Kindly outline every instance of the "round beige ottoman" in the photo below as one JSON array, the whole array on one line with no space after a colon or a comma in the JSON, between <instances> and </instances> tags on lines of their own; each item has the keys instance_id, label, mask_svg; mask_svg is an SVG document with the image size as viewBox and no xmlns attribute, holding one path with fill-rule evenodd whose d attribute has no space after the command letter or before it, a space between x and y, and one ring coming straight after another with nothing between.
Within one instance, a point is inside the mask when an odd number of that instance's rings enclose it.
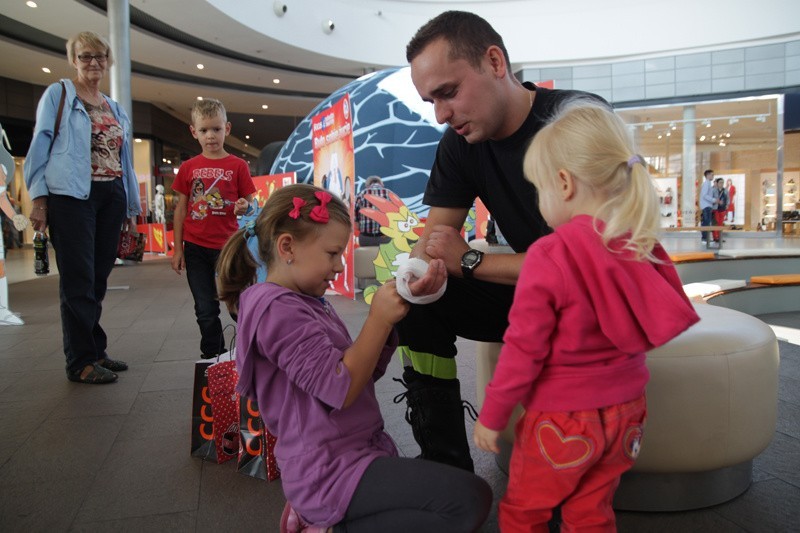
<instances>
[{"instance_id":1,"label":"round beige ottoman","mask_svg":"<svg viewBox=\"0 0 800 533\"><path fill-rule=\"evenodd\" d=\"M648 353L647 364L652 376L647 387L648 415L640 455L633 469L623 476L614 504L616 509L640 511L672 511L694 509L718 504L738 496L750 486L752 475L752 461L771 441L776 428L779 355L777 341L772 329L756 318L734 310L698 303L695 307L702 320L665 345ZM495 343L478 343L477 370L478 403L483 401L484 391L496 363L500 345ZM498 457L498 465L507 471L513 422L504 433L504 453Z\"/></svg>"}]
</instances>

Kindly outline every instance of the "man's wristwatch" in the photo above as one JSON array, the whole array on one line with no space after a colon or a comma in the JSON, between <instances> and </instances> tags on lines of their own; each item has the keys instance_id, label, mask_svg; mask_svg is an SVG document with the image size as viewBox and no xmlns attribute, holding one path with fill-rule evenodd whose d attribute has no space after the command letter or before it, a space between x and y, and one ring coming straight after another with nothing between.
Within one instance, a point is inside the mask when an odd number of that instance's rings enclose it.
<instances>
[{"instance_id":1,"label":"man's wristwatch","mask_svg":"<svg viewBox=\"0 0 800 533\"><path fill-rule=\"evenodd\" d=\"M462 255L461 262L461 268L464 278L469 279L474 279L474 270L481 264L484 254L485 253L474 249L470 249Z\"/></svg>"}]
</instances>

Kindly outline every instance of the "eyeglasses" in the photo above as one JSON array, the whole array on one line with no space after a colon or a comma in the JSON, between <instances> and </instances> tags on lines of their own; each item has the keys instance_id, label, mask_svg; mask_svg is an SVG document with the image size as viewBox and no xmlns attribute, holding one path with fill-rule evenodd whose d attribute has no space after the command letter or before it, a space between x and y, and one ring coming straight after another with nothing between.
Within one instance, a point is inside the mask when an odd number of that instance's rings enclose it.
<instances>
[{"instance_id":1,"label":"eyeglasses","mask_svg":"<svg viewBox=\"0 0 800 533\"><path fill-rule=\"evenodd\" d=\"M86 53L85 54L81 54L76 57L82 62L86 64L90 64L92 60L96 60L98 64L102 64L106 62L108 58L108 54L102 54L94 55Z\"/></svg>"}]
</instances>

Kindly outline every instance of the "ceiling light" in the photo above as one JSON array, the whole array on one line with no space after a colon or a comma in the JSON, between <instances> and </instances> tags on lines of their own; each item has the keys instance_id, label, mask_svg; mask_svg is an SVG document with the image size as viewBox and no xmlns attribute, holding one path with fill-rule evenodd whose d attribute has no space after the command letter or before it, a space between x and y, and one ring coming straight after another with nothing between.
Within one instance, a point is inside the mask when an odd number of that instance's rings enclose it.
<instances>
[{"instance_id":1,"label":"ceiling light","mask_svg":"<svg viewBox=\"0 0 800 533\"><path fill-rule=\"evenodd\" d=\"M700 136L699 140L702 142L703 141L705 141L706 137L707 136L704 135Z\"/></svg>"},{"instance_id":2,"label":"ceiling light","mask_svg":"<svg viewBox=\"0 0 800 533\"><path fill-rule=\"evenodd\" d=\"M726 138L730 138L731 134L730 133L726 133L725 136Z\"/></svg>"},{"instance_id":3,"label":"ceiling light","mask_svg":"<svg viewBox=\"0 0 800 533\"><path fill-rule=\"evenodd\" d=\"M739 119L736 117L733 117L729 118L729 124L731 125L735 124L739 122Z\"/></svg>"},{"instance_id":4,"label":"ceiling light","mask_svg":"<svg viewBox=\"0 0 800 533\"><path fill-rule=\"evenodd\" d=\"M666 134L667 137L670 137L671 135L671 131L667 131Z\"/></svg>"},{"instance_id":5,"label":"ceiling light","mask_svg":"<svg viewBox=\"0 0 800 533\"><path fill-rule=\"evenodd\" d=\"M711 138L713 140L717 139L716 138L716 135L712 135Z\"/></svg>"},{"instance_id":6,"label":"ceiling light","mask_svg":"<svg viewBox=\"0 0 800 533\"><path fill-rule=\"evenodd\" d=\"M142 141L142 139L140 138L136 138L133 140L137 143L141 143Z\"/></svg>"},{"instance_id":7,"label":"ceiling light","mask_svg":"<svg viewBox=\"0 0 800 533\"><path fill-rule=\"evenodd\" d=\"M269 106L266 104L262 104L261 108L266 110L266 108L267 110Z\"/></svg>"},{"instance_id":8,"label":"ceiling light","mask_svg":"<svg viewBox=\"0 0 800 533\"><path fill-rule=\"evenodd\" d=\"M203 97L201 96L197 96L197 100L199 101L203 100Z\"/></svg>"},{"instance_id":9,"label":"ceiling light","mask_svg":"<svg viewBox=\"0 0 800 533\"><path fill-rule=\"evenodd\" d=\"M287 5L280 1L281 0L276 0L273 4L273 10L276 16L281 17L287 12Z\"/></svg>"},{"instance_id":10,"label":"ceiling light","mask_svg":"<svg viewBox=\"0 0 800 533\"><path fill-rule=\"evenodd\" d=\"M710 120L706 119L701 122L701 124L706 127L708 127L707 128L711 126L711 124Z\"/></svg>"},{"instance_id":11,"label":"ceiling light","mask_svg":"<svg viewBox=\"0 0 800 533\"><path fill-rule=\"evenodd\" d=\"M276 78L275 78L272 80L274 84L278 84L280 83L280 79Z\"/></svg>"},{"instance_id":12,"label":"ceiling light","mask_svg":"<svg viewBox=\"0 0 800 533\"><path fill-rule=\"evenodd\" d=\"M253 123L254 122L254 118L250 118L247 120L251 123Z\"/></svg>"},{"instance_id":13,"label":"ceiling light","mask_svg":"<svg viewBox=\"0 0 800 533\"><path fill-rule=\"evenodd\" d=\"M720 148L721 147L725 147L726 145L725 141L723 140L722 139L719 143Z\"/></svg>"},{"instance_id":14,"label":"ceiling light","mask_svg":"<svg viewBox=\"0 0 800 533\"><path fill-rule=\"evenodd\" d=\"M26 5L31 8L36 8L38 7L37 3L31 0L30 0L26 2Z\"/></svg>"},{"instance_id":15,"label":"ceiling light","mask_svg":"<svg viewBox=\"0 0 800 533\"><path fill-rule=\"evenodd\" d=\"M197 69L202 70L204 69L204 65L200 63L199 63L196 65Z\"/></svg>"},{"instance_id":16,"label":"ceiling light","mask_svg":"<svg viewBox=\"0 0 800 533\"><path fill-rule=\"evenodd\" d=\"M335 25L333 21L329 19L322 21L322 31L326 34L330 34L334 31Z\"/></svg>"},{"instance_id":17,"label":"ceiling light","mask_svg":"<svg viewBox=\"0 0 800 533\"><path fill-rule=\"evenodd\" d=\"M245 139L250 139L250 135L245 135Z\"/></svg>"},{"instance_id":18,"label":"ceiling light","mask_svg":"<svg viewBox=\"0 0 800 533\"><path fill-rule=\"evenodd\" d=\"M671 122L669 126L671 130L676 130L677 128L675 122Z\"/></svg>"},{"instance_id":19,"label":"ceiling light","mask_svg":"<svg viewBox=\"0 0 800 533\"><path fill-rule=\"evenodd\" d=\"M663 135L661 134L659 134L658 137L658 139L662 139Z\"/></svg>"},{"instance_id":20,"label":"ceiling light","mask_svg":"<svg viewBox=\"0 0 800 533\"><path fill-rule=\"evenodd\" d=\"M51 73L51 70L47 67L42 67L42 71L45 73Z\"/></svg>"}]
</instances>

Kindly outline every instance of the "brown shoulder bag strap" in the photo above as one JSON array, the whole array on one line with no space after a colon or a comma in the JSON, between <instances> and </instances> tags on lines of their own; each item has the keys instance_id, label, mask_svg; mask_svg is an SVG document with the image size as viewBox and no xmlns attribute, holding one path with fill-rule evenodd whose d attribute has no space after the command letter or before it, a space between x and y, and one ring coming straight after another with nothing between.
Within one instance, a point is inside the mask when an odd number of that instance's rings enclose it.
<instances>
[{"instance_id":1,"label":"brown shoulder bag strap","mask_svg":"<svg viewBox=\"0 0 800 533\"><path fill-rule=\"evenodd\" d=\"M52 151L53 145L58 134L64 105L65 105L66 93L65 85L63 81L60 82L62 89L57 115L55 123L53 135L50 146L48 152L49 153Z\"/></svg>"}]
</instances>

